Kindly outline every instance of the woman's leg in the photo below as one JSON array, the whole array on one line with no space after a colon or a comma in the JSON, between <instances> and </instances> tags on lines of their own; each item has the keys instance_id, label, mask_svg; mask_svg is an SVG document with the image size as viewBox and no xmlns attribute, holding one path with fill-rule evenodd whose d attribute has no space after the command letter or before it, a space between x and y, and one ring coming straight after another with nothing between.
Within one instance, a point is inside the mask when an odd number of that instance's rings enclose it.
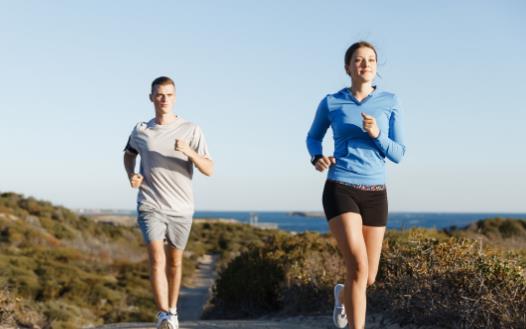
<instances>
[{"instance_id":1,"label":"woman's leg","mask_svg":"<svg viewBox=\"0 0 526 329\"><path fill-rule=\"evenodd\" d=\"M387 191L383 190L384 191L372 192L366 192L365 197L362 198L360 207L363 221L363 235L367 250L368 262L368 286L372 285L375 281L378 270L382 247L383 240L386 229L386 226L388 218L388 208Z\"/></svg>"},{"instance_id":2,"label":"woman's leg","mask_svg":"<svg viewBox=\"0 0 526 329\"><path fill-rule=\"evenodd\" d=\"M367 252L368 266L368 271L367 286L374 284L375 280L378 270L382 247L383 240L386 228L385 226L381 227L369 226L363 225L363 235L366 247Z\"/></svg>"},{"instance_id":3,"label":"woman's leg","mask_svg":"<svg viewBox=\"0 0 526 329\"><path fill-rule=\"evenodd\" d=\"M337 242L338 247L344 259L346 267L346 278L344 294L344 303L350 328L357 329L363 329L365 325L366 309L366 291L368 276L368 267L367 250L362 229L362 217L358 214L348 212L332 218L329 222L330 229Z\"/></svg>"}]
</instances>

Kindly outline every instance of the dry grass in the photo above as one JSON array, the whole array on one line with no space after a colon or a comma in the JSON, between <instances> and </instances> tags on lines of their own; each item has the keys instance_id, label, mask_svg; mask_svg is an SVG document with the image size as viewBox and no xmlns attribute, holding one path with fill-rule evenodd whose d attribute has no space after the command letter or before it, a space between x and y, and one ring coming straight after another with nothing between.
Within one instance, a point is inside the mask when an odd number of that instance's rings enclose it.
<instances>
[{"instance_id":1,"label":"dry grass","mask_svg":"<svg viewBox=\"0 0 526 329\"><path fill-rule=\"evenodd\" d=\"M389 311L403 322L423 324L436 324L449 328L524 328L526 324L526 279L523 268L519 265L521 259L486 254L477 240L445 236L437 232L424 230L413 230L405 232L394 232L388 235L383 252L378 280L381 284L371 292L371 304Z\"/></svg>"},{"instance_id":2,"label":"dry grass","mask_svg":"<svg viewBox=\"0 0 526 329\"><path fill-rule=\"evenodd\" d=\"M3 288L4 289L0 289L0 328L14 328L16 323L15 322L15 309L16 305L14 300L7 289Z\"/></svg>"},{"instance_id":3,"label":"dry grass","mask_svg":"<svg viewBox=\"0 0 526 329\"><path fill-rule=\"evenodd\" d=\"M520 253L497 254L480 247L479 241L460 237L452 237L434 230L415 229L407 231L392 231L386 237L377 283L369 292L369 305L373 311L387 312L402 323L410 323L418 325L439 325L446 328L526 328L526 280L521 263L523 259ZM326 236L311 233L295 235L279 233L265 239L263 244L252 245L235 258L220 272L214 291L213 305L208 311L207 317L218 318L257 317L267 314L278 314L285 315L330 313L332 302L332 289L335 282L342 282L344 277L344 266L333 241Z\"/></svg>"}]
</instances>

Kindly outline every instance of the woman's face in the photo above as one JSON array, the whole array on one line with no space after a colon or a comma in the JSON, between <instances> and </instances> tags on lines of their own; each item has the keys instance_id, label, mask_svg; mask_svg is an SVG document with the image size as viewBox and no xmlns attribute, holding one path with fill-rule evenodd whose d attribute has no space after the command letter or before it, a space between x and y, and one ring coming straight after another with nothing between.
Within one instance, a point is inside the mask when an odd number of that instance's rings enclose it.
<instances>
[{"instance_id":1,"label":"woman's face","mask_svg":"<svg viewBox=\"0 0 526 329\"><path fill-rule=\"evenodd\" d=\"M373 49L366 47L359 47L353 54L350 61L346 66L347 73L351 76L352 80L363 82L372 82L376 75L377 70L377 66L376 55Z\"/></svg>"}]
</instances>

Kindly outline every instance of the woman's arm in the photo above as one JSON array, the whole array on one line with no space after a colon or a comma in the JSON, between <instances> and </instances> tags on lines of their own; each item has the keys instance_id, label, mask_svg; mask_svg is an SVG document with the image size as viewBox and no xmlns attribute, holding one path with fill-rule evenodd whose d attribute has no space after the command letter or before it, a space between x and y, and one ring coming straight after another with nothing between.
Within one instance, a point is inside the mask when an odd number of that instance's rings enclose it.
<instances>
[{"instance_id":1,"label":"woman's arm","mask_svg":"<svg viewBox=\"0 0 526 329\"><path fill-rule=\"evenodd\" d=\"M330 124L328 113L327 98L324 98L320 103L318 107L312 124L308 132L306 142L307 147L309 154L313 157L319 156L323 155L322 144L323 139Z\"/></svg>"},{"instance_id":2,"label":"woman's arm","mask_svg":"<svg viewBox=\"0 0 526 329\"><path fill-rule=\"evenodd\" d=\"M376 145L385 156L390 160L396 163L399 163L405 155L406 147L403 140L402 129L402 118L400 110L396 107L392 111L389 122L389 130L387 134L381 130L377 138L373 139Z\"/></svg>"}]
</instances>

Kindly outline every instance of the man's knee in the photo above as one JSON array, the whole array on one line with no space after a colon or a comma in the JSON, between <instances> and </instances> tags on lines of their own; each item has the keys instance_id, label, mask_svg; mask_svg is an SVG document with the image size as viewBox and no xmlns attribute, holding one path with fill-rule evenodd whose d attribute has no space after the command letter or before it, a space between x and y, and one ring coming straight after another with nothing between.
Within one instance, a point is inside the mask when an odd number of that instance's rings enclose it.
<instances>
[{"instance_id":1,"label":"man's knee","mask_svg":"<svg viewBox=\"0 0 526 329\"><path fill-rule=\"evenodd\" d=\"M157 267L162 266L163 268L166 261L166 256L164 251L164 247L162 241L152 241L148 246L148 254L150 262L152 267Z\"/></svg>"},{"instance_id":2,"label":"man's knee","mask_svg":"<svg viewBox=\"0 0 526 329\"><path fill-rule=\"evenodd\" d=\"M172 271L176 271L182 268L182 259L180 260L176 260L168 262L167 266L168 270Z\"/></svg>"},{"instance_id":3,"label":"man's knee","mask_svg":"<svg viewBox=\"0 0 526 329\"><path fill-rule=\"evenodd\" d=\"M150 259L151 267L155 269L157 269L165 266L165 262L166 262L165 258L163 255L159 254L160 255L151 255Z\"/></svg>"}]
</instances>

